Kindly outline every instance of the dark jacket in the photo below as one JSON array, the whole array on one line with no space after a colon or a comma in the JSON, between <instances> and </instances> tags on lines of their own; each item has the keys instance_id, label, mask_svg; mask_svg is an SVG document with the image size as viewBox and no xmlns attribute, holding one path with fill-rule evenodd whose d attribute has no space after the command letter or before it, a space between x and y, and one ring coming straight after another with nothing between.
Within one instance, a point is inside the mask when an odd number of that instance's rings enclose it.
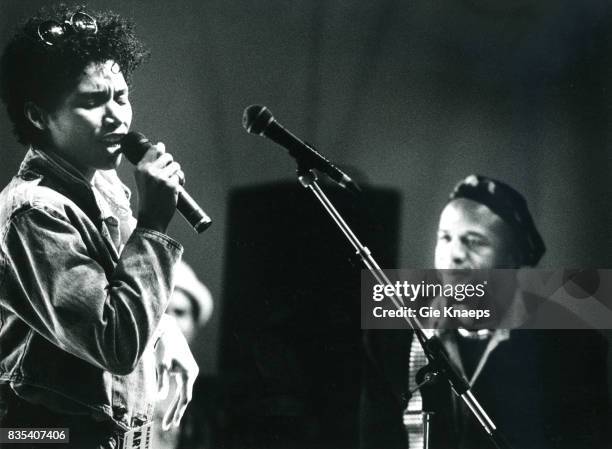
<instances>
[{"instance_id":1,"label":"dark jacket","mask_svg":"<svg viewBox=\"0 0 612 449\"><path fill-rule=\"evenodd\" d=\"M514 449L580 449L612 447L607 431L610 421L606 368L607 343L601 334L588 330L513 330L508 341L503 342L494 350L471 390ZM361 449L407 448L406 437L402 422L402 413L407 404L409 352L412 335L410 331L393 330L389 331L369 331L365 337L366 353L361 408ZM445 382L424 392L424 399L433 403L436 413L432 427L432 449L476 449L493 447L463 404L455 399Z\"/></svg>"}]
</instances>

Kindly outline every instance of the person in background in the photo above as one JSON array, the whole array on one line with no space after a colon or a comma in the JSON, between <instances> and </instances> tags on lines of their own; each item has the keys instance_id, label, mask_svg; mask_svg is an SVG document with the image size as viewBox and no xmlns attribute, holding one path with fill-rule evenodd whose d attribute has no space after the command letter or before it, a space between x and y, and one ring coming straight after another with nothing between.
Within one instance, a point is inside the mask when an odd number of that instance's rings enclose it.
<instances>
[{"instance_id":1,"label":"person in background","mask_svg":"<svg viewBox=\"0 0 612 449\"><path fill-rule=\"evenodd\" d=\"M515 449L604 449L612 446L608 433L610 411L607 380L607 343L601 334L593 330L534 330L497 327L493 329L473 329L467 321L462 328L435 330L452 363L469 382L474 395ZM420 391L416 389L415 374L427 361L412 331L402 330L381 331L371 330L364 335L365 353L361 407L360 449L423 449L425 440L422 412L425 408L433 411L429 449L484 449L494 447L464 403L453 395L447 382L437 382ZM435 269L449 270L443 276L469 276L465 270L535 267L546 249L523 196L508 184L485 176L469 175L455 187L440 215L435 253ZM500 311L506 313L528 312L529 303L519 289L507 292L513 306ZM518 323L525 321L513 316L511 322Z\"/></svg>"},{"instance_id":2,"label":"person in background","mask_svg":"<svg viewBox=\"0 0 612 449\"><path fill-rule=\"evenodd\" d=\"M195 338L199 329L205 326L213 313L213 298L208 288L201 282L188 264L182 261L175 266L175 286L166 313L174 317L181 331L191 346L195 344ZM194 393L190 407L183 417L180 428L172 427L163 422L164 412L168 406L167 401L159 403L155 413L156 426L153 440L155 449L204 449L210 447L210 432L205 402L207 399L202 390L201 382L198 378L194 386ZM172 390L176 388L176 382L172 383L163 387Z\"/></svg>"},{"instance_id":3,"label":"person in background","mask_svg":"<svg viewBox=\"0 0 612 449\"><path fill-rule=\"evenodd\" d=\"M182 261L175 266L175 286L170 303L166 312L170 315L174 316L183 334L190 345L194 343L194 339L198 330L203 327L208 322L212 315L214 306L213 299L209 289L200 281L190 266L186 263Z\"/></svg>"}]
</instances>

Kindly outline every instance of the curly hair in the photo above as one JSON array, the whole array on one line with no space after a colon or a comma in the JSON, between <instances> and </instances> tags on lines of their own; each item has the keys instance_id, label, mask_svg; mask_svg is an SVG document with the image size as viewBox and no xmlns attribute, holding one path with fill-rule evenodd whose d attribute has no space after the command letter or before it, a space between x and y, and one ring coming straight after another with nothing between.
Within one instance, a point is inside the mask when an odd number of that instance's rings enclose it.
<instances>
[{"instance_id":1,"label":"curly hair","mask_svg":"<svg viewBox=\"0 0 612 449\"><path fill-rule=\"evenodd\" d=\"M110 11L99 12L85 11L84 5L72 6L61 4L48 8L43 8L23 23L5 48L0 64L0 95L6 106L18 141L26 145L41 144L44 140L43 132L33 126L24 114L24 106L30 101L49 112L58 106L65 95L78 84L85 68L92 63L103 63L108 60L116 61L129 85L133 71L149 56L148 50L135 36L133 23ZM97 33L67 32L55 45L49 45L42 41L38 33L38 26L47 21L53 21L59 24L69 21L76 12L85 12L97 21Z\"/></svg>"}]
</instances>

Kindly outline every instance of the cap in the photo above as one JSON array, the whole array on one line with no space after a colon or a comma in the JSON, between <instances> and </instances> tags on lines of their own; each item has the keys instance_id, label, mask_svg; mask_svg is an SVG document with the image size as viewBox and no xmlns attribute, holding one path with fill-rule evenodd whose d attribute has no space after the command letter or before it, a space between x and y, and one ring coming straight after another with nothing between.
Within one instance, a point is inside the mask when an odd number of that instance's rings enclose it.
<instances>
[{"instance_id":1,"label":"cap","mask_svg":"<svg viewBox=\"0 0 612 449\"><path fill-rule=\"evenodd\" d=\"M525 198L517 191L506 183L480 175L472 174L458 183L450 195L449 200L464 198L483 204L510 225L518 239L522 256L522 265L535 266L544 254L546 249L542 238L536 227L528 208Z\"/></svg>"}]
</instances>

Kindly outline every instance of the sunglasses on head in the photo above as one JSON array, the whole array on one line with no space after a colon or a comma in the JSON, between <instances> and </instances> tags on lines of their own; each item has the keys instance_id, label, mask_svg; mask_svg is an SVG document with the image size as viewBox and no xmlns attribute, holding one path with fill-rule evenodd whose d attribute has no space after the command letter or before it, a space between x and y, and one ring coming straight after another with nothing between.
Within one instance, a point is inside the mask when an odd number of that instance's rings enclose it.
<instances>
[{"instance_id":1,"label":"sunglasses on head","mask_svg":"<svg viewBox=\"0 0 612 449\"><path fill-rule=\"evenodd\" d=\"M53 20L42 22L38 27L38 35L41 41L47 45L52 46L59 42L68 33L72 31L89 34L96 34L98 29L96 20L89 15L83 12L76 12L67 20L62 23Z\"/></svg>"}]
</instances>

